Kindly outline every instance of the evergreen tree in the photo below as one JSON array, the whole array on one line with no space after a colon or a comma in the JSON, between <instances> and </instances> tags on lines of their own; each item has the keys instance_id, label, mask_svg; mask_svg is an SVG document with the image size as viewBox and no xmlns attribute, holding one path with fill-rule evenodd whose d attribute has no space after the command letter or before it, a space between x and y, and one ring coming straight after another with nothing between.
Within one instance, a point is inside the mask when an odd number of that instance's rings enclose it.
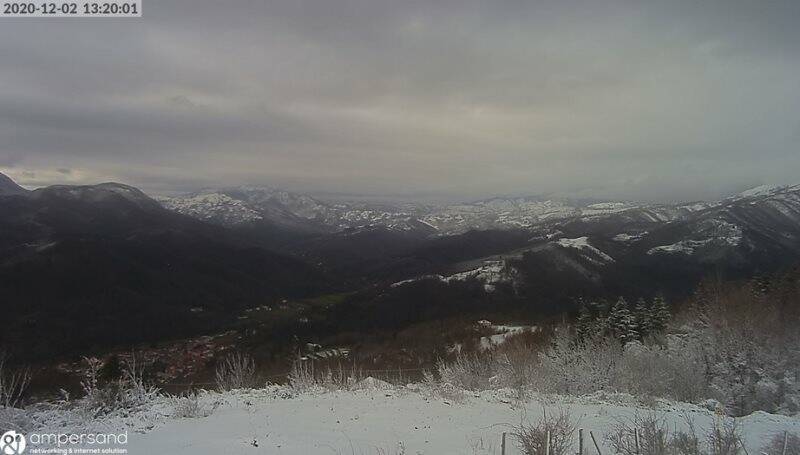
<instances>
[{"instance_id":1,"label":"evergreen tree","mask_svg":"<svg viewBox=\"0 0 800 455\"><path fill-rule=\"evenodd\" d=\"M661 332L665 329L671 317L667 304L663 296L659 295L654 298L651 308L652 320L652 330L654 333Z\"/></svg>"},{"instance_id":2,"label":"evergreen tree","mask_svg":"<svg viewBox=\"0 0 800 455\"><path fill-rule=\"evenodd\" d=\"M579 337L582 339L589 335L593 328L594 324L592 323L594 319L590 311L586 305L581 305L577 319L576 324L576 329Z\"/></svg>"},{"instance_id":3,"label":"evergreen tree","mask_svg":"<svg viewBox=\"0 0 800 455\"><path fill-rule=\"evenodd\" d=\"M614 337L624 344L638 339L639 335L636 329L636 322L633 315L629 309L627 301L621 296L611 309L608 319L608 323L609 329Z\"/></svg>"},{"instance_id":4,"label":"evergreen tree","mask_svg":"<svg viewBox=\"0 0 800 455\"><path fill-rule=\"evenodd\" d=\"M642 298L638 298L634 312L634 316L636 323L636 328L641 338L645 338L653 332L653 324L652 307Z\"/></svg>"}]
</instances>

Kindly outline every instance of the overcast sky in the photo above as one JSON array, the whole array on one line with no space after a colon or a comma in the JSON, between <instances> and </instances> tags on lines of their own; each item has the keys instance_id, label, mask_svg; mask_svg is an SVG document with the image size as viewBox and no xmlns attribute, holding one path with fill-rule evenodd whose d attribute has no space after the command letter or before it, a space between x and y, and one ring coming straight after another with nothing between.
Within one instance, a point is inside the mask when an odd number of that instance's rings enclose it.
<instances>
[{"instance_id":1,"label":"overcast sky","mask_svg":"<svg viewBox=\"0 0 800 455\"><path fill-rule=\"evenodd\" d=\"M57 183L125 182L155 193L240 184L264 184L308 192L474 198L504 194L570 193L590 196L661 200L704 199L763 183L800 183L800 1L730 0L605 1L269 0L144 0L142 19L0 19L0 170L28 187Z\"/></svg>"}]
</instances>

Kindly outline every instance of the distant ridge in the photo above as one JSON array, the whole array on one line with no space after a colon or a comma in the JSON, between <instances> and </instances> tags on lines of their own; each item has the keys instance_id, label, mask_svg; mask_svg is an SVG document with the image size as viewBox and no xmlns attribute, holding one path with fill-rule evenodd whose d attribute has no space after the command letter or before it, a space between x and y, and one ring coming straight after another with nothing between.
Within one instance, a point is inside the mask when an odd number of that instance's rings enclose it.
<instances>
[{"instance_id":1,"label":"distant ridge","mask_svg":"<svg viewBox=\"0 0 800 455\"><path fill-rule=\"evenodd\" d=\"M0 195L23 195L29 193L29 191L15 183L11 178L1 173L0 174Z\"/></svg>"}]
</instances>

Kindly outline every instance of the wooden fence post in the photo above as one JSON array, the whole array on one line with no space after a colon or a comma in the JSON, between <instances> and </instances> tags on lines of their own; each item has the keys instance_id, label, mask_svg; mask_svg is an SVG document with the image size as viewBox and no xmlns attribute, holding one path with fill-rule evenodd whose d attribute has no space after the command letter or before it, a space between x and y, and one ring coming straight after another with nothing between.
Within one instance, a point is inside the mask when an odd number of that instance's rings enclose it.
<instances>
[{"instance_id":1,"label":"wooden fence post","mask_svg":"<svg viewBox=\"0 0 800 455\"><path fill-rule=\"evenodd\" d=\"M589 433L593 443L597 451L598 455L602 455L602 453L597 443L592 431L589 432Z\"/></svg>"},{"instance_id":2,"label":"wooden fence post","mask_svg":"<svg viewBox=\"0 0 800 455\"><path fill-rule=\"evenodd\" d=\"M584 431L583 429L579 429L579 450L578 455L584 455Z\"/></svg>"},{"instance_id":3,"label":"wooden fence post","mask_svg":"<svg viewBox=\"0 0 800 455\"><path fill-rule=\"evenodd\" d=\"M639 455L640 453L639 433L638 428L634 430L635 442L635 447L636 455Z\"/></svg>"},{"instance_id":4,"label":"wooden fence post","mask_svg":"<svg viewBox=\"0 0 800 455\"><path fill-rule=\"evenodd\" d=\"M502 435L501 451L501 455L505 455L506 453L506 432L503 432Z\"/></svg>"},{"instance_id":5,"label":"wooden fence post","mask_svg":"<svg viewBox=\"0 0 800 455\"><path fill-rule=\"evenodd\" d=\"M546 451L545 455L550 455L550 450L551 434L549 430L548 430L546 434Z\"/></svg>"},{"instance_id":6,"label":"wooden fence post","mask_svg":"<svg viewBox=\"0 0 800 455\"><path fill-rule=\"evenodd\" d=\"M788 444L788 431L785 431L784 434L784 441L782 451L782 455L786 455Z\"/></svg>"}]
</instances>

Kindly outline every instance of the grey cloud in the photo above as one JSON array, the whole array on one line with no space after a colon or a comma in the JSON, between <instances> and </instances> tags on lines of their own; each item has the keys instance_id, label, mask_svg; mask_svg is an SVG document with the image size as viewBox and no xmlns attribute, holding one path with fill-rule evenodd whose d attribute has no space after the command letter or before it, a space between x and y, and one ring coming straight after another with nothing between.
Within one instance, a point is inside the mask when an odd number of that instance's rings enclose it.
<instances>
[{"instance_id":1,"label":"grey cloud","mask_svg":"<svg viewBox=\"0 0 800 455\"><path fill-rule=\"evenodd\" d=\"M789 183L799 167L797 114L800 103L800 36L795 23L800 14L800 3L792 1L526 1L398 1L371 0L257 1L168 0L144 3L144 19L5 21L0 33L0 167L37 173L36 185L60 178L59 168L74 170L69 181L122 179L156 192L219 184L264 183L311 191L365 194L443 194L468 198L511 193L573 192L588 195L666 200L706 198L761 182Z\"/></svg>"}]
</instances>

